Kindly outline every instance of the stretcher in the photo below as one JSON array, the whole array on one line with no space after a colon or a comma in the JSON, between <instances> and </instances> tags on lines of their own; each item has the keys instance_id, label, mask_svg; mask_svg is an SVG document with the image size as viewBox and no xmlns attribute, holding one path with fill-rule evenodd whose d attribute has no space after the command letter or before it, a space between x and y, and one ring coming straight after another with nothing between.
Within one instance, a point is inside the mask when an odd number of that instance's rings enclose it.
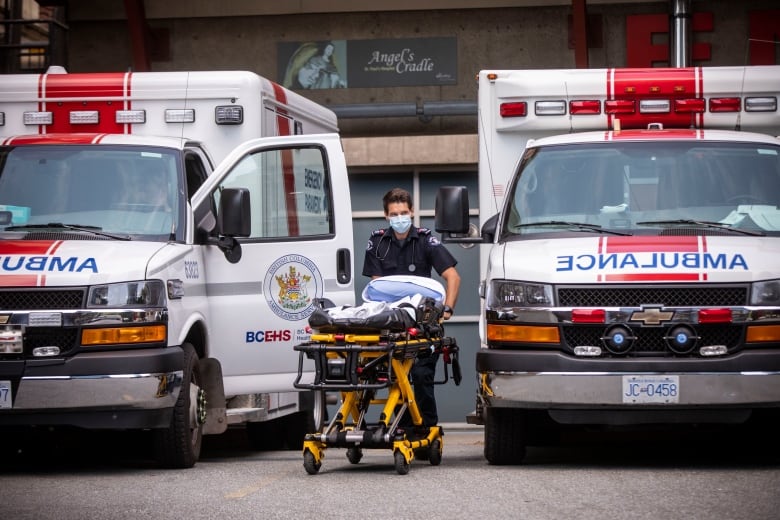
<instances>
[{"instance_id":1,"label":"stretcher","mask_svg":"<svg viewBox=\"0 0 780 520\"><path fill-rule=\"evenodd\" d=\"M324 311L317 311L308 319L313 331L310 340L294 347L299 353L298 377L295 382L296 388L341 393L340 407L323 431L306 434L303 445L304 468L310 475L318 474L327 447L347 448L346 456L350 463L357 464L362 458L364 449L392 449L395 468L399 474L407 474L416 452L426 452L431 465L439 465L442 458L443 432L440 426L423 427L423 419L415 401L410 372L417 359L436 355L444 364L443 376L432 384L446 384L452 378L456 384L460 384L461 376L458 360L458 347L454 338L444 336L442 321L443 305L431 298L422 298L414 308L393 308L365 318L333 318ZM313 381L302 383L304 359L314 360Z\"/></svg>"}]
</instances>

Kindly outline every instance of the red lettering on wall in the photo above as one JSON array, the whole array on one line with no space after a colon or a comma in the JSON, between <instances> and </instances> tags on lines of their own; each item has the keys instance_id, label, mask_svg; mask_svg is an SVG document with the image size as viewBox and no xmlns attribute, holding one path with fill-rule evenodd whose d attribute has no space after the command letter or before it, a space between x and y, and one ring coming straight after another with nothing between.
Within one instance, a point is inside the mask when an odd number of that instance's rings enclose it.
<instances>
[{"instance_id":1,"label":"red lettering on wall","mask_svg":"<svg viewBox=\"0 0 780 520\"><path fill-rule=\"evenodd\" d=\"M667 68L670 64L670 23L669 16L665 14L650 14L646 15L631 15L626 17L626 46L627 50L626 67L633 67L637 68L659 66ZM693 13L691 24L692 33L703 32L711 32L714 26L712 13ZM691 57L693 61L711 61L711 44L702 42L692 44ZM653 43L654 35L666 35L666 43Z\"/></svg>"},{"instance_id":2,"label":"red lettering on wall","mask_svg":"<svg viewBox=\"0 0 780 520\"><path fill-rule=\"evenodd\" d=\"M750 65L771 65L778 64L777 53L778 43L780 39L780 10L767 10L765 11L751 11L749 17L749 33L750 35L749 54Z\"/></svg>"}]
</instances>

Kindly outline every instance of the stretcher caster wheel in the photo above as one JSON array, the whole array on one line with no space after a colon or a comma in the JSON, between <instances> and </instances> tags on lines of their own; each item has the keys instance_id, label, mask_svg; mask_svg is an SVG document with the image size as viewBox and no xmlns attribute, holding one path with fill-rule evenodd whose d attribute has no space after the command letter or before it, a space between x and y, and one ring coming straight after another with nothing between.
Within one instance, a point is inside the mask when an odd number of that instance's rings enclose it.
<instances>
[{"instance_id":1,"label":"stretcher caster wheel","mask_svg":"<svg viewBox=\"0 0 780 520\"><path fill-rule=\"evenodd\" d=\"M317 462L313 453L307 450L304 454L304 461L303 465L306 471L309 475L313 475L317 474L321 467L321 462Z\"/></svg>"},{"instance_id":2,"label":"stretcher caster wheel","mask_svg":"<svg viewBox=\"0 0 780 520\"><path fill-rule=\"evenodd\" d=\"M429 463L434 466L438 466L442 460L442 443L440 439L435 439L430 443L429 459Z\"/></svg>"},{"instance_id":3,"label":"stretcher caster wheel","mask_svg":"<svg viewBox=\"0 0 780 520\"><path fill-rule=\"evenodd\" d=\"M404 475L408 474L410 467L410 463L406 459L404 455L399 449L394 452L394 460L396 472L400 475Z\"/></svg>"},{"instance_id":4,"label":"stretcher caster wheel","mask_svg":"<svg viewBox=\"0 0 780 520\"><path fill-rule=\"evenodd\" d=\"M352 464L358 464L361 460L363 456L363 452L361 448L357 446L353 446L348 448L346 455L348 460Z\"/></svg>"}]
</instances>

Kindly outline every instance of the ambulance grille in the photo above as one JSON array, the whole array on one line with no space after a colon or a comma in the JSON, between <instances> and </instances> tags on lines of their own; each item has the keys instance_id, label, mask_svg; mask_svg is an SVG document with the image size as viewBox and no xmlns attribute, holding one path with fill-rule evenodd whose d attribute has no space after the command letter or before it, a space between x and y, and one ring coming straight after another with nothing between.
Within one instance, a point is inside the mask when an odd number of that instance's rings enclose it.
<instances>
[{"instance_id":1,"label":"ambulance grille","mask_svg":"<svg viewBox=\"0 0 780 520\"><path fill-rule=\"evenodd\" d=\"M632 333L637 338L626 356L647 356L674 355L669 349L664 338L669 332L668 327L632 327ZM725 345L730 353L735 352L740 346L743 333L743 327L739 325L725 324L715 324L704 326L700 326L695 330L699 336L697 346L714 345ZM603 346L602 337L605 329L603 325L572 325L562 327L564 339L568 350L572 350L577 346ZM694 349L691 353L683 357L699 357L698 349ZM604 353L609 355L605 348Z\"/></svg>"},{"instance_id":2,"label":"ambulance grille","mask_svg":"<svg viewBox=\"0 0 780 520\"><path fill-rule=\"evenodd\" d=\"M85 293L85 289L80 289L56 290L47 289L11 290L0 290L0 311L5 310L56 310L79 309L84 308Z\"/></svg>"},{"instance_id":3,"label":"ambulance grille","mask_svg":"<svg viewBox=\"0 0 780 520\"><path fill-rule=\"evenodd\" d=\"M593 307L597 308L614 307L640 307L644 305L658 305L666 307L744 306L748 304L748 288L744 286L665 286L645 287L626 286L578 287L558 287L558 307Z\"/></svg>"}]
</instances>

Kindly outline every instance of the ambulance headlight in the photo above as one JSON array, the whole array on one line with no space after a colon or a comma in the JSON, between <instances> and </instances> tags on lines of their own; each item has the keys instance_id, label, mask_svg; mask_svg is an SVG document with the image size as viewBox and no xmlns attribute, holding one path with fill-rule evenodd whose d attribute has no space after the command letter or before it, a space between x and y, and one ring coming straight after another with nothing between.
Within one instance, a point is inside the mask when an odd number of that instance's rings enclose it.
<instances>
[{"instance_id":1,"label":"ambulance headlight","mask_svg":"<svg viewBox=\"0 0 780 520\"><path fill-rule=\"evenodd\" d=\"M165 296L166 292L165 286L161 280L137 281L93 286L89 289L87 308L127 308L150 307L164 307L166 300Z\"/></svg>"},{"instance_id":2,"label":"ambulance headlight","mask_svg":"<svg viewBox=\"0 0 780 520\"><path fill-rule=\"evenodd\" d=\"M515 307L522 306L549 306L553 304L553 289L551 285L522 282L506 280L492 280L489 287L486 301L489 308Z\"/></svg>"},{"instance_id":3,"label":"ambulance headlight","mask_svg":"<svg viewBox=\"0 0 780 520\"><path fill-rule=\"evenodd\" d=\"M780 306L780 280L771 280L767 281L752 283L750 305L773 306Z\"/></svg>"}]
</instances>

